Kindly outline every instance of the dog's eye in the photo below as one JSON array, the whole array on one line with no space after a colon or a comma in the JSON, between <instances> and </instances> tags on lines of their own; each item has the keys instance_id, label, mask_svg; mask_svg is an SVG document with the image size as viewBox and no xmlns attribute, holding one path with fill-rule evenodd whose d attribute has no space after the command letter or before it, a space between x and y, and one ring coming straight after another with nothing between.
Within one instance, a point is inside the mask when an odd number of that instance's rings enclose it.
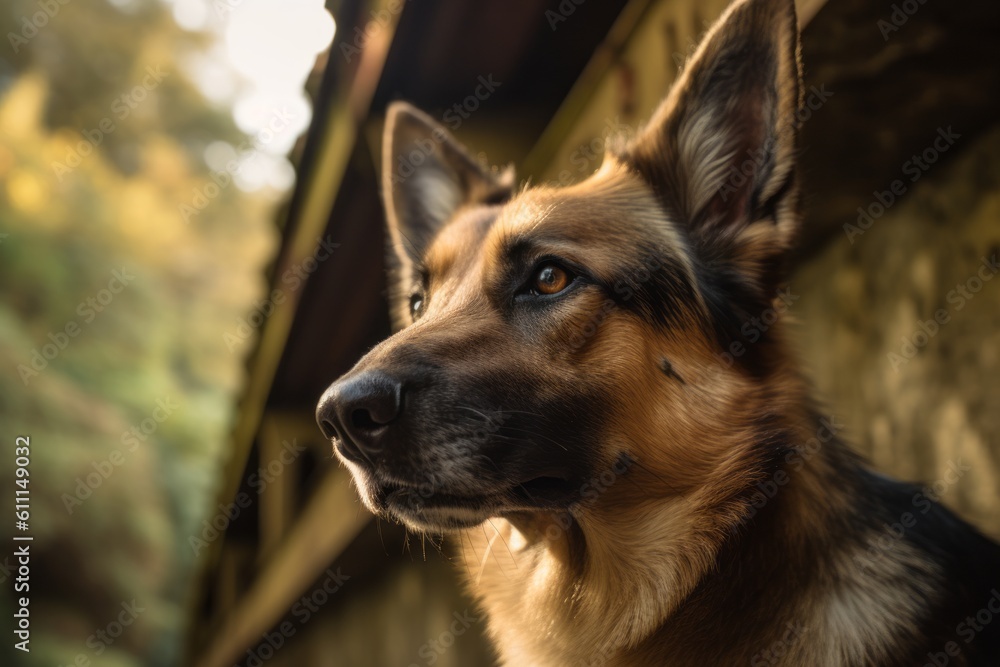
<instances>
[{"instance_id":1,"label":"dog's eye","mask_svg":"<svg viewBox=\"0 0 1000 667\"><path fill-rule=\"evenodd\" d=\"M424 304L424 297L418 293L410 296L410 312L412 319L416 320L422 312Z\"/></svg>"},{"instance_id":2,"label":"dog's eye","mask_svg":"<svg viewBox=\"0 0 1000 667\"><path fill-rule=\"evenodd\" d=\"M542 266L536 271L532 280L532 289L539 294L548 295L559 293L568 287L571 281L570 275L562 268L558 265L549 263Z\"/></svg>"}]
</instances>

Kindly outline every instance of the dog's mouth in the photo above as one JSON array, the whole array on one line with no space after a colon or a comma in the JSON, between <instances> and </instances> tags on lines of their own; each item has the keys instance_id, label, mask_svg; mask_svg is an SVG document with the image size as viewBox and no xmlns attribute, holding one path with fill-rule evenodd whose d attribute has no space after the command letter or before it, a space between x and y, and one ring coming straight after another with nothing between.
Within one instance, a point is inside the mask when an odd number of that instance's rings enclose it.
<instances>
[{"instance_id":1,"label":"dog's mouth","mask_svg":"<svg viewBox=\"0 0 1000 667\"><path fill-rule=\"evenodd\" d=\"M579 496L579 486L568 476L558 472L531 477L522 482L494 489L485 488L483 492L474 494L456 493L392 481L375 484L374 501L378 508L416 529L426 531L447 531L473 527L491 518L527 511L552 511L568 508Z\"/></svg>"}]
</instances>

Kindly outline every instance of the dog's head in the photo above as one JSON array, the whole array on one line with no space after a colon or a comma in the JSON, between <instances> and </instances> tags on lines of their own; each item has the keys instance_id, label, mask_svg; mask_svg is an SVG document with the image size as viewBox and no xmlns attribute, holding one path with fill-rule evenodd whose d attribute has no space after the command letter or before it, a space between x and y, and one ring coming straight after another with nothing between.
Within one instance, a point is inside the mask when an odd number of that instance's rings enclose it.
<instances>
[{"instance_id":1,"label":"dog's head","mask_svg":"<svg viewBox=\"0 0 1000 667\"><path fill-rule=\"evenodd\" d=\"M394 335L376 347L325 392L318 409L319 424L354 477L366 506L424 531L470 527L489 518L586 508L626 494L680 495L727 478L737 487L748 457L766 457L768 395L774 361L772 331L762 321L749 338L744 324L771 309L781 277L780 268L797 226L796 119L800 101L797 24L792 0L746 0L737 2L711 30L646 128L629 142L609 149L599 170L579 185L515 189L514 173L483 167L431 118L402 103L390 106L384 138L383 187L389 227ZM649 484L613 484L619 477L641 477Z\"/></svg>"}]
</instances>

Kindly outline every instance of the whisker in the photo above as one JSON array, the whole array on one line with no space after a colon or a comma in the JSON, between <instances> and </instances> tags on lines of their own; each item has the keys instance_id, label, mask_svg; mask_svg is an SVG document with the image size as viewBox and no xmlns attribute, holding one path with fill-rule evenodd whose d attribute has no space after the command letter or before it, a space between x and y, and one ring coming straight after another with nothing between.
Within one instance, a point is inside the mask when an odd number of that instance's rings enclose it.
<instances>
[{"instance_id":1,"label":"whisker","mask_svg":"<svg viewBox=\"0 0 1000 667\"><path fill-rule=\"evenodd\" d=\"M458 404L457 408L467 410L481 417L487 421L491 421L491 417L485 413L475 409L469 406L459 405Z\"/></svg>"},{"instance_id":2,"label":"whisker","mask_svg":"<svg viewBox=\"0 0 1000 667\"><path fill-rule=\"evenodd\" d=\"M481 458L482 458L489 462L502 478L503 474L499 467L488 454L480 454Z\"/></svg>"},{"instance_id":3,"label":"whisker","mask_svg":"<svg viewBox=\"0 0 1000 667\"><path fill-rule=\"evenodd\" d=\"M534 498L531 494L523 485L524 484L519 483L517 486L521 488L524 492L527 497L533 502L536 502Z\"/></svg>"},{"instance_id":4,"label":"whisker","mask_svg":"<svg viewBox=\"0 0 1000 667\"><path fill-rule=\"evenodd\" d=\"M479 556L476 550L475 543L471 536L471 532L467 531L462 531L464 537L466 537L469 541L470 546L470 550L474 558L478 560ZM465 560L466 568L471 579L472 574L471 569L471 564L467 558Z\"/></svg>"},{"instance_id":5,"label":"whisker","mask_svg":"<svg viewBox=\"0 0 1000 667\"><path fill-rule=\"evenodd\" d=\"M503 542L507 550L516 569L518 569L517 563L516 559L511 551L509 546L505 539L500 532L493 523L492 519L488 519L488 521Z\"/></svg>"},{"instance_id":6,"label":"whisker","mask_svg":"<svg viewBox=\"0 0 1000 667\"><path fill-rule=\"evenodd\" d=\"M388 552L384 540L384 538L381 527L381 517L376 516L376 527L379 538L385 555L388 556Z\"/></svg>"},{"instance_id":7,"label":"whisker","mask_svg":"<svg viewBox=\"0 0 1000 667\"><path fill-rule=\"evenodd\" d=\"M655 472L647 467L638 459L630 456L629 459L631 463L633 463L649 474L653 476L668 490L672 493L678 493L678 490L674 486L670 484Z\"/></svg>"},{"instance_id":8,"label":"whisker","mask_svg":"<svg viewBox=\"0 0 1000 667\"><path fill-rule=\"evenodd\" d=\"M435 542L432 536L429 537L429 540L432 545L439 554L441 556L447 560L451 561L452 560L448 555L444 553L443 549L444 539L444 535L442 532L439 536L440 540L439 542Z\"/></svg>"},{"instance_id":9,"label":"whisker","mask_svg":"<svg viewBox=\"0 0 1000 667\"><path fill-rule=\"evenodd\" d=\"M413 558L412 557L412 552L410 551L409 534L408 530L404 529L404 535L403 548L401 553L408 553L412 562Z\"/></svg>"},{"instance_id":10,"label":"whisker","mask_svg":"<svg viewBox=\"0 0 1000 667\"><path fill-rule=\"evenodd\" d=\"M471 569L470 569L464 545L465 533L468 531L460 531L458 556L461 560L462 564L465 568L471 580Z\"/></svg>"},{"instance_id":11,"label":"whisker","mask_svg":"<svg viewBox=\"0 0 1000 667\"><path fill-rule=\"evenodd\" d=\"M493 544L498 536L499 538L499 531L496 531L494 536L492 538L488 538L486 550L484 556L481 561L479 570L476 579L476 586L480 584L482 575L483 575L488 558L492 551ZM502 567L500 567L498 560L498 567L502 573L503 572ZM483 524L484 536L486 536L485 529L485 524Z\"/></svg>"},{"instance_id":12,"label":"whisker","mask_svg":"<svg viewBox=\"0 0 1000 667\"><path fill-rule=\"evenodd\" d=\"M545 415L539 413L528 411L507 409L503 409L499 411L505 414L522 414L541 418L545 419Z\"/></svg>"},{"instance_id":13,"label":"whisker","mask_svg":"<svg viewBox=\"0 0 1000 667\"><path fill-rule=\"evenodd\" d=\"M397 228L401 239L409 246L406 250L413 256L419 255L418 249L416 243L404 233L402 229Z\"/></svg>"},{"instance_id":14,"label":"whisker","mask_svg":"<svg viewBox=\"0 0 1000 667\"><path fill-rule=\"evenodd\" d=\"M503 426L505 430L514 432L525 433L533 437L541 438L559 447L565 451L570 451L566 446L551 438L542 434L524 429L519 429L508 426ZM504 436L501 434L495 434L494 437L506 438L510 440L517 440L508 436Z\"/></svg>"}]
</instances>

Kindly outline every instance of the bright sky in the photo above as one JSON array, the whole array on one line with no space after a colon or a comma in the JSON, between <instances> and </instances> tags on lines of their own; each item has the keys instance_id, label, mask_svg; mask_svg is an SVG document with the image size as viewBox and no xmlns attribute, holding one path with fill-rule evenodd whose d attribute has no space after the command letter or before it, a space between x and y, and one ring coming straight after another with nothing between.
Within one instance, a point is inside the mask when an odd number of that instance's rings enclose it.
<instances>
[{"instance_id":1,"label":"bright sky","mask_svg":"<svg viewBox=\"0 0 1000 667\"><path fill-rule=\"evenodd\" d=\"M204 32L214 37L214 44L207 52L190 55L187 65L188 75L208 99L231 108L236 124L252 138L257 138L259 152L253 159L246 161L234 179L238 187L247 191L269 189L279 194L288 190L294 184L294 171L286 157L298 136L309 127L312 110L303 88L317 56L329 47L335 32L335 22L321 0L162 0L171 7L177 24L188 30ZM204 157L210 168L219 169L236 156L235 148L224 142L214 142L206 149Z\"/></svg>"}]
</instances>

